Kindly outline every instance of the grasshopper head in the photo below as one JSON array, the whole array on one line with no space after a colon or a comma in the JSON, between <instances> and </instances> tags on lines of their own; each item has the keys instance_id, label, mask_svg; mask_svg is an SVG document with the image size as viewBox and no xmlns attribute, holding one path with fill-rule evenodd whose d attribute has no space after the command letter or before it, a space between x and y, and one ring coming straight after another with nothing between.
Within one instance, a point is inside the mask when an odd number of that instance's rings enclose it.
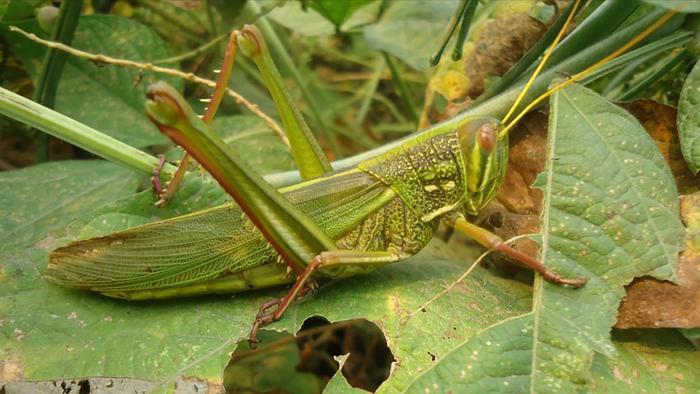
<instances>
[{"instance_id":1,"label":"grasshopper head","mask_svg":"<svg viewBox=\"0 0 700 394\"><path fill-rule=\"evenodd\" d=\"M508 157L508 141L507 134L499 138L500 121L487 117L475 119L461 126L458 130L460 145L466 168L466 179L467 187L465 205L468 213L474 214L486 205L495 195L505 176Z\"/></svg>"}]
</instances>

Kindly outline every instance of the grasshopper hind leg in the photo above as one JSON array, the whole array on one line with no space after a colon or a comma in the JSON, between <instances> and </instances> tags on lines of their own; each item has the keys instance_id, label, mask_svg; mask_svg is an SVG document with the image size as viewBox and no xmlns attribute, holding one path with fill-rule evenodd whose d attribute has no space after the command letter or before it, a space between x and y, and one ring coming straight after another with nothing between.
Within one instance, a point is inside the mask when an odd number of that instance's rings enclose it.
<instances>
[{"instance_id":1,"label":"grasshopper hind leg","mask_svg":"<svg viewBox=\"0 0 700 394\"><path fill-rule=\"evenodd\" d=\"M280 300L270 301L262 305L251 330L249 340L252 346L258 342L256 338L258 330L266 325L279 320L294 300L309 293L313 287L313 274L321 269L337 268L342 269L353 265L370 266L379 266L398 261L401 257L400 253L392 250L386 251L335 250L322 252L313 259L298 276L290 291Z\"/></svg>"}]
</instances>

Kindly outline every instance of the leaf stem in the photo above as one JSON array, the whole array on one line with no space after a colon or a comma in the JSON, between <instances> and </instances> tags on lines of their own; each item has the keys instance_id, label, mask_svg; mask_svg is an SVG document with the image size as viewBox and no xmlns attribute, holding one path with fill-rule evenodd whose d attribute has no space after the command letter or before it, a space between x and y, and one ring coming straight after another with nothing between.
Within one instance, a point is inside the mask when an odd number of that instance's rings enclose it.
<instances>
[{"instance_id":1,"label":"leaf stem","mask_svg":"<svg viewBox=\"0 0 700 394\"><path fill-rule=\"evenodd\" d=\"M12 92L0 87L0 112L4 115L47 133L99 156L105 159L133 170L151 174L153 170L159 163L158 159L77 121ZM175 167L166 163L161 174L169 176L175 171Z\"/></svg>"}]
</instances>

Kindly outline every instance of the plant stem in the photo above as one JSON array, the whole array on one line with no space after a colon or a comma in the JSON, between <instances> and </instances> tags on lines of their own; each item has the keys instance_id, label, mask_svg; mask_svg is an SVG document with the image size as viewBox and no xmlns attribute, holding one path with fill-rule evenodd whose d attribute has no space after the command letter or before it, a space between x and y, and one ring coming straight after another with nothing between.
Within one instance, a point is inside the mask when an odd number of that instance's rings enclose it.
<instances>
[{"instance_id":1,"label":"plant stem","mask_svg":"<svg viewBox=\"0 0 700 394\"><path fill-rule=\"evenodd\" d=\"M150 175L159 162L158 159L64 115L43 106L26 98L0 87L0 113L11 118L52 135L112 162ZM170 176L175 170L174 166L166 163L161 174Z\"/></svg>"},{"instance_id":2,"label":"plant stem","mask_svg":"<svg viewBox=\"0 0 700 394\"><path fill-rule=\"evenodd\" d=\"M665 75L680 63L686 61L690 56L690 52L685 49L675 55L671 55L661 66L655 66L656 70L630 89L623 93L618 98L618 100L625 101L631 100L635 98L654 83Z\"/></svg>"},{"instance_id":3,"label":"plant stem","mask_svg":"<svg viewBox=\"0 0 700 394\"><path fill-rule=\"evenodd\" d=\"M379 56L376 60L374 67L374 71L362 90L365 93L359 109L354 123L357 127L363 123L377 88L380 78L385 66L385 62L384 57Z\"/></svg>"},{"instance_id":4,"label":"plant stem","mask_svg":"<svg viewBox=\"0 0 700 394\"><path fill-rule=\"evenodd\" d=\"M216 37L210 41L198 47L186 52L179 55L173 56L168 58L156 60L151 63L156 64L178 63L182 61L196 56L207 51L211 48L215 46L224 39L228 37L228 34L223 34Z\"/></svg>"},{"instance_id":5,"label":"plant stem","mask_svg":"<svg viewBox=\"0 0 700 394\"><path fill-rule=\"evenodd\" d=\"M55 98L58 86L65 62L67 58L67 54L49 47L43 59L42 70L39 76L34 93L33 99L47 107L53 108L55 103ZM71 44L76 29L83 4L83 0L64 0L61 5L60 10L51 35L51 39L55 41L67 44ZM38 143L39 147L38 156L38 162L44 162L49 159L48 134L40 134Z\"/></svg>"},{"instance_id":6,"label":"plant stem","mask_svg":"<svg viewBox=\"0 0 700 394\"><path fill-rule=\"evenodd\" d=\"M416 126L418 123L418 119L419 119L415 104L412 97L410 92L407 86L401 77L395 63L391 57L386 52L382 52L385 60L391 72L394 82L397 86L400 94L409 111L410 116Z\"/></svg>"}]
</instances>

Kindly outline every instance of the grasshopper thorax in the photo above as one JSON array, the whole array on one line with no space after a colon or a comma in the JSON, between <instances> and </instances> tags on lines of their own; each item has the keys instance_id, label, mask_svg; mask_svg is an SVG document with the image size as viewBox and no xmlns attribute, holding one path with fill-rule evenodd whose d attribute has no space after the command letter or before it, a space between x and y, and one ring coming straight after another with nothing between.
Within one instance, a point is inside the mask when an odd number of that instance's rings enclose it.
<instances>
[{"instance_id":1,"label":"grasshopper thorax","mask_svg":"<svg viewBox=\"0 0 700 394\"><path fill-rule=\"evenodd\" d=\"M485 117L472 120L460 127L457 131L461 152L464 160L466 179L466 190L464 203L466 212L470 214L475 214L485 206L494 197L504 178L507 166L508 154L508 141L507 134L499 138L500 121L492 118Z\"/></svg>"}]
</instances>

